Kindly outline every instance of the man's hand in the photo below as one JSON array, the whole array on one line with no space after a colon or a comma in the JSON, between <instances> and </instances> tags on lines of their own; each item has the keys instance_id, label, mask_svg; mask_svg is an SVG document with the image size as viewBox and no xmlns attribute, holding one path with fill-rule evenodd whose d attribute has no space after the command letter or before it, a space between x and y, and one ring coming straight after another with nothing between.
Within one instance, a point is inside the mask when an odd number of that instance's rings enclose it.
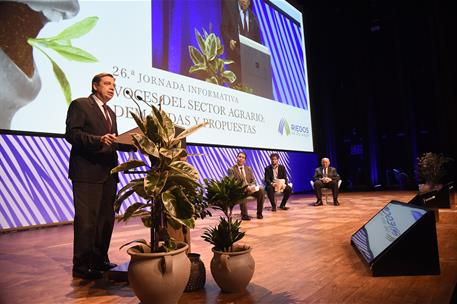
<instances>
[{"instance_id":1,"label":"man's hand","mask_svg":"<svg viewBox=\"0 0 457 304\"><path fill-rule=\"evenodd\" d=\"M236 43L238 43L234 40L230 40L230 49L233 50L236 48Z\"/></svg>"},{"instance_id":2,"label":"man's hand","mask_svg":"<svg viewBox=\"0 0 457 304\"><path fill-rule=\"evenodd\" d=\"M328 182L332 181L332 179L328 177L323 177L322 179L321 177L321 181L324 183L330 183Z\"/></svg>"},{"instance_id":3,"label":"man's hand","mask_svg":"<svg viewBox=\"0 0 457 304\"><path fill-rule=\"evenodd\" d=\"M100 139L100 142L105 145L110 145L114 142L116 138L115 134L107 134L103 135Z\"/></svg>"},{"instance_id":4,"label":"man's hand","mask_svg":"<svg viewBox=\"0 0 457 304\"><path fill-rule=\"evenodd\" d=\"M250 185L252 186L248 186L246 189L246 192L249 194L256 192L256 186L254 185Z\"/></svg>"}]
</instances>

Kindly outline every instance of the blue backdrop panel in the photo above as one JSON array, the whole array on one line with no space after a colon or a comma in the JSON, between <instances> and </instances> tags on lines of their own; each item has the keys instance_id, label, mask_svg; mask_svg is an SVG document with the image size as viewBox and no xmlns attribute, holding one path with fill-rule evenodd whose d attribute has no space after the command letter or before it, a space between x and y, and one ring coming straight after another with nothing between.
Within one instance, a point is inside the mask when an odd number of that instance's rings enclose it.
<instances>
[{"instance_id":1,"label":"blue backdrop panel","mask_svg":"<svg viewBox=\"0 0 457 304\"><path fill-rule=\"evenodd\" d=\"M68 168L68 160L71 147L62 137L55 137L14 135L0 134L0 229L9 229L44 224L58 223L73 220L74 214L71 183L67 176ZM219 178L225 175L228 167L232 166L236 161L236 154L242 149L216 147L188 146L189 153L202 153L202 156L189 157L189 162L196 166L202 178ZM286 166L295 192L310 190L309 181L317 164L317 156L312 153L288 152L280 152L281 163ZM246 149L247 162L253 169L258 183L262 185L264 168L269 162L269 156L272 151ZM121 174L119 188L126 184L132 178L141 177L137 174L127 175ZM134 195L123 205L122 212L130 204L138 200ZM119 161L124 163L131 155L125 153L119 153ZM139 159L145 159L141 154L135 153L133 157Z\"/></svg>"}]
</instances>

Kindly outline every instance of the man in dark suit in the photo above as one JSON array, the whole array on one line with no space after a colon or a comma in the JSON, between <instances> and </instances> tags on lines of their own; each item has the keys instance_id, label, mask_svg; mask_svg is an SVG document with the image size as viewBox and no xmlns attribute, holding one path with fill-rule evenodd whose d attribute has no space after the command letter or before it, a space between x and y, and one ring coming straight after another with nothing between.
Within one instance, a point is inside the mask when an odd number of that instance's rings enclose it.
<instances>
[{"instance_id":1,"label":"man in dark suit","mask_svg":"<svg viewBox=\"0 0 457 304\"><path fill-rule=\"evenodd\" d=\"M327 158L322 158L321 162L322 166L315 169L315 172L313 177L314 183L314 187L317 199L316 203L314 203L314 206L319 206L323 205L322 200L322 188L331 188L333 196L333 201L335 206L339 206L338 197L338 182L340 178L337 171L334 167L330 167L330 160Z\"/></svg>"},{"instance_id":2,"label":"man in dark suit","mask_svg":"<svg viewBox=\"0 0 457 304\"><path fill-rule=\"evenodd\" d=\"M265 168L265 177L264 175L265 183L265 188L272 207L272 212L276 211L276 204L274 196L275 192L283 192L283 197L279 208L283 210L287 210L286 204L291 192L292 188L288 184L288 180L286 170L284 166L279 164L279 153L272 153L270 156L271 164Z\"/></svg>"},{"instance_id":3,"label":"man in dark suit","mask_svg":"<svg viewBox=\"0 0 457 304\"><path fill-rule=\"evenodd\" d=\"M224 47L226 51L227 58L235 61L227 67L236 74L238 83L241 83L240 51L240 46L239 35L242 35L261 44L260 32L257 18L253 13L251 7L251 0L222 0L222 20L220 30L224 43Z\"/></svg>"},{"instance_id":4,"label":"man in dark suit","mask_svg":"<svg viewBox=\"0 0 457 304\"><path fill-rule=\"evenodd\" d=\"M237 155L237 164L232 167L228 169L228 176L233 177L238 180L243 182L247 186L246 190L249 195L255 197L257 201L257 219L264 219L262 214L265 197L265 193L263 188L257 186L255 178L251 167L245 165L246 157L245 152L239 152ZM240 205L242 220L250 220L247 208L246 201L243 201Z\"/></svg>"},{"instance_id":5,"label":"man in dark suit","mask_svg":"<svg viewBox=\"0 0 457 304\"><path fill-rule=\"evenodd\" d=\"M113 206L117 188L118 176L110 174L111 169L118 165L115 139L117 134L117 126L115 113L106 104L114 96L115 80L111 74L103 73L95 76L92 81L92 93L89 97L76 99L70 105L67 113L65 138L72 145L69 163L69 177L72 181L75 213L74 228L73 276L85 279L96 279L102 276L102 272L117 266L109 262L108 253L114 222L114 210Z\"/></svg>"}]
</instances>

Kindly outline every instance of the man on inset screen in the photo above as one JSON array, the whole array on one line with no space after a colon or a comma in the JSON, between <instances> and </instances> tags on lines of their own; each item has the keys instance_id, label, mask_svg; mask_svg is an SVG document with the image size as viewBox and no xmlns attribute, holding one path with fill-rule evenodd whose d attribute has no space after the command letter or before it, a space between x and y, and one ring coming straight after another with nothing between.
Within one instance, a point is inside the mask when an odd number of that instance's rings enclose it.
<instances>
[{"instance_id":1,"label":"man on inset screen","mask_svg":"<svg viewBox=\"0 0 457 304\"><path fill-rule=\"evenodd\" d=\"M282 192L283 194L282 200L279 208L283 210L287 210L286 204L289 197L292 189L289 185L285 166L279 164L279 153L272 153L270 156L271 164L265 168L265 177L264 175L265 183L265 188L272 207L272 212L276 211L275 192Z\"/></svg>"},{"instance_id":2,"label":"man on inset screen","mask_svg":"<svg viewBox=\"0 0 457 304\"><path fill-rule=\"evenodd\" d=\"M246 190L249 196L254 196L257 200L257 219L264 219L262 214L265 197L265 193L264 189L256 184L256 181L251 167L245 165L246 157L246 153L241 151L237 155L237 164L232 167L228 169L228 176L233 177L238 180L243 182L243 184L248 186ZM248 214L247 206L245 199L240 205L242 220L250 220L250 216Z\"/></svg>"},{"instance_id":3,"label":"man on inset screen","mask_svg":"<svg viewBox=\"0 0 457 304\"><path fill-rule=\"evenodd\" d=\"M322 158L321 163L322 166L315 169L315 172L313 177L314 183L314 187L317 200L314 206L319 206L323 205L322 200L322 188L331 188L333 196L333 201L335 206L339 206L338 197L338 182L340 178L337 171L334 167L330 167L330 160L327 158Z\"/></svg>"},{"instance_id":4,"label":"man on inset screen","mask_svg":"<svg viewBox=\"0 0 457 304\"><path fill-rule=\"evenodd\" d=\"M234 61L233 64L228 65L228 69L234 72L237 78L236 82L241 84L240 49L239 35L242 35L261 44L260 32L257 17L252 13L251 0L222 0L222 22L220 27L220 31L224 42L224 48L226 53L226 57Z\"/></svg>"}]
</instances>

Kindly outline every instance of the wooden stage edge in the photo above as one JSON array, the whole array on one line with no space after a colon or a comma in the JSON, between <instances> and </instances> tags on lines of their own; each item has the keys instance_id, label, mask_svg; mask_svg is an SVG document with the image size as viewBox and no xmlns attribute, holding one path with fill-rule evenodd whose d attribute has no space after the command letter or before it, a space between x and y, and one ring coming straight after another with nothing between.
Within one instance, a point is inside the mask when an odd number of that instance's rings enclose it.
<instances>
[{"instance_id":1,"label":"wooden stage edge","mask_svg":"<svg viewBox=\"0 0 457 304\"><path fill-rule=\"evenodd\" d=\"M436 275L381 277L373 277L368 267L357 254L350 244L350 236L391 200L408 201L414 196L414 192L404 191L343 193L339 197L341 206L333 206L330 198L328 205L317 207L311 206L315 199L312 194L296 194L291 196L288 204L289 210L273 212L266 209L262 220L252 219L241 224L247 236L240 242L250 244L256 265L254 276L245 292L234 294L222 293L211 276L209 267L212 256L210 245L201 239L204 228L217 224L219 212L213 212L213 217L197 221L197 228L191 231L192 252L199 253L205 265L207 278L205 288L196 292L184 293L178 303L378 303L450 303L457 280L457 207L439 210L439 220L436 225L437 231L441 273ZM0 303L140 303L126 283L113 282L105 278L90 282L71 278L73 229L72 225L59 226L0 234ZM116 223L109 252L111 261L120 264L130 259L125 251L117 249L123 244L131 240L149 237L149 231L143 227L139 219L133 219L126 223ZM255 216L255 202L249 204L249 214ZM235 208L235 214L239 218L239 209ZM265 206L270 206L267 198Z\"/></svg>"}]
</instances>

